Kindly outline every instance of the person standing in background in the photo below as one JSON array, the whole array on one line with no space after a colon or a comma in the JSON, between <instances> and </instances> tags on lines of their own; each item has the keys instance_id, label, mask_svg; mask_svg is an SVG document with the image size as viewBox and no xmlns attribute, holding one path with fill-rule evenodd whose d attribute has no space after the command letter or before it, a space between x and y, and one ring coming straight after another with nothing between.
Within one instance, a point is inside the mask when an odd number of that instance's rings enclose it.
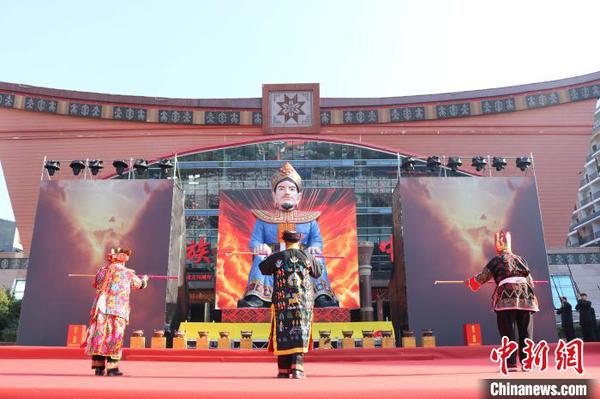
<instances>
[{"instance_id":1,"label":"person standing in background","mask_svg":"<svg viewBox=\"0 0 600 399\"><path fill-rule=\"evenodd\" d=\"M569 341L574 340L575 336L572 313L572 307L565 296L561 297L560 296L561 306L557 311L557 314L561 316L561 325L564 331L566 340Z\"/></svg>"}]
</instances>

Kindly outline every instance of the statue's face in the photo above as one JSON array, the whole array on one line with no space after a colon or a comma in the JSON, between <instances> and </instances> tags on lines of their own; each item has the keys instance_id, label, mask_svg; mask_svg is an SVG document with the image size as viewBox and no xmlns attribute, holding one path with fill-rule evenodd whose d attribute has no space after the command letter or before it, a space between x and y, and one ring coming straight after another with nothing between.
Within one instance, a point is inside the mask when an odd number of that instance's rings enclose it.
<instances>
[{"instance_id":1,"label":"statue's face","mask_svg":"<svg viewBox=\"0 0 600 399\"><path fill-rule=\"evenodd\" d=\"M294 183L288 180L284 180L277 185L273 193L273 200L276 208L285 211L289 211L293 210L297 207L299 202L301 198L301 194Z\"/></svg>"}]
</instances>

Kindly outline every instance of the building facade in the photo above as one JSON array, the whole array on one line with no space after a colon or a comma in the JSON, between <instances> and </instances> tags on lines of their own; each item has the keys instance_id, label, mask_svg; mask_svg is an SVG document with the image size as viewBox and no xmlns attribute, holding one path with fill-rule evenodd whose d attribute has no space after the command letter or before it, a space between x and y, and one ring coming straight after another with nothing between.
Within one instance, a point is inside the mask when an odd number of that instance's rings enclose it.
<instances>
[{"instance_id":1,"label":"building facade","mask_svg":"<svg viewBox=\"0 0 600 399\"><path fill-rule=\"evenodd\" d=\"M208 318L214 294L214 266L218 224L218 192L223 189L268 188L269 178L283 161L290 161L299 171L308 187L351 187L356 193L358 239L375 242L374 273L376 307L385 308L385 288L390 271L391 195L404 159L416 157L416 169L424 173L440 173L449 176L519 173L514 165L514 158L533 154L547 247L563 247L579 182L579 173L587 155L594 122L595 103L600 94L600 72L557 81L477 91L393 98L340 99L320 98L318 84L263 85L262 98L212 100L151 98L76 92L0 83L0 156L25 253L29 251L43 161L47 159L61 160L63 169L56 178L75 178L67 166L71 159L104 159L105 167L95 178L117 178L110 165L113 160L124 159L131 167L134 159L148 159L152 165L146 178L159 176L158 160L176 160L186 199L188 279L195 320ZM470 165L470 156L507 156L509 164L505 171L478 171ZM429 155L439 155L444 165L449 156L462 156L464 164L457 172L446 168L431 172L424 165Z\"/></svg>"},{"instance_id":2,"label":"building facade","mask_svg":"<svg viewBox=\"0 0 600 399\"><path fill-rule=\"evenodd\" d=\"M567 246L572 247L596 247L600 246L600 211L600 190L600 104L596 108L592 133L590 140L589 152L583 169L581 173L580 184L577 194L577 199L575 207L573 211L569 234L567 241Z\"/></svg>"},{"instance_id":3,"label":"building facade","mask_svg":"<svg viewBox=\"0 0 600 399\"><path fill-rule=\"evenodd\" d=\"M0 252L16 252L23 249L19 248L16 242L18 238L16 227L16 222L8 220L0 219Z\"/></svg>"}]
</instances>

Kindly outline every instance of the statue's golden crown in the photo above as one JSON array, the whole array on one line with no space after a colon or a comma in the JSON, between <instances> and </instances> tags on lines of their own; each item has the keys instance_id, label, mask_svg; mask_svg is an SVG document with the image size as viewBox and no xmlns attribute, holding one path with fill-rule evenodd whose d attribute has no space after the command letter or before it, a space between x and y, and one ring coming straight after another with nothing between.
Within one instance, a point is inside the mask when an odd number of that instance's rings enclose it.
<instances>
[{"instance_id":1,"label":"statue's golden crown","mask_svg":"<svg viewBox=\"0 0 600 399\"><path fill-rule=\"evenodd\" d=\"M302 180L300 176L294 168L289 162L286 162L272 178L271 181L273 190L282 181L288 179L292 181L297 187L300 192L302 189Z\"/></svg>"}]
</instances>

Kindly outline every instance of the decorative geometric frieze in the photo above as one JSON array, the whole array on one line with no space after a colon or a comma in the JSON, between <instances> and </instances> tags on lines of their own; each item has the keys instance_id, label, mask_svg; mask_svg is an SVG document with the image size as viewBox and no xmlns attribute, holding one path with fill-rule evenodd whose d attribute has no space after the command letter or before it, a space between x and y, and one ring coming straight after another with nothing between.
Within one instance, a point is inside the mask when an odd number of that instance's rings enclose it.
<instances>
[{"instance_id":1,"label":"decorative geometric frieze","mask_svg":"<svg viewBox=\"0 0 600 399\"><path fill-rule=\"evenodd\" d=\"M262 125L263 120L262 113L262 112L258 111L260 112L252 112L252 125Z\"/></svg>"},{"instance_id":2,"label":"decorative geometric frieze","mask_svg":"<svg viewBox=\"0 0 600 399\"><path fill-rule=\"evenodd\" d=\"M24 109L30 111L39 112L56 113L58 109L58 102L55 100L51 100L43 98L26 97L24 107Z\"/></svg>"},{"instance_id":3,"label":"decorative geometric frieze","mask_svg":"<svg viewBox=\"0 0 600 399\"><path fill-rule=\"evenodd\" d=\"M113 109L113 119L117 120L136 121L146 121L147 117L147 109L130 107L115 106Z\"/></svg>"},{"instance_id":4,"label":"decorative geometric frieze","mask_svg":"<svg viewBox=\"0 0 600 399\"><path fill-rule=\"evenodd\" d=\"M262 99L263 132L268 134L289 133L297 133L302 134L315 133L319 133L320 127L320 107L319 84L306 83L308 84L263 84Z\"/></svg>"},{"instance_id":5,"label":"decorative geometric frieze","mask_svg":"<svg viewBox=\"0 0 600 399\"><path fill-rule=\"evenodd\" d=\"M3 258L1 259L0 260L0 269L4 270L11 269L27 269L29 258Z\"/></svg>"},{"instance_id":6,"label":"decorative geometric frieze","mask_svg":"<svg viewBox=\"0 0 600 399\"><path fill-rule=\"evenodd\" d=\"M506 99L485 100L481 102L481 108L483 114L494 114L498 113L511 112L516 110L515 102L515 98L504 98Z\"/></svg>"},{"instance_id":7,"label":"decorative geometric frieze","mask_svg":"<svg viewBox=\"0 0 600 399\"><path fill-rule=\"evenodd\" d=\"M437 118L442 119L454 118L461 117L466 117L471 115L470 103L453 103L451 104L444 104L436 106L436 112Z\"/></svg>"},{"instance_id":8,"label":"decorative geometric frieze","mask_svg":"<svg viewBox=\"0 0 600 399\"><path fill-rule=\"evenodd\" d=\"M96 118L101 118L102 112L102 105L97 104L77 103L69 103L68 112L69 115L74 116Z\"/></svg>"},{"instance_id":9,"label":"decorative geometric frieze","mask_svg":"<svg viewBox=\"0 0 600 399\"><path fill-rule=\"evenodd\" d=\"M164 110L159 110L158 115L158 120L160 123L183 124L193 124L193 111Z\"/></svg>"},{"instance_id":10,"label":"decorative geometric frieze","mask_svg":"<svg viewBox=\"0 0 600 399\"><path fill-rule=\"evenodd\" d=\"M548 262L550 265L583 264L600 264L600 254L596 253L574 253L570 254L548 254Z\"/></svg>"},{"instance_id":11,"label":"decorative geometric frieze","mask_svg":"<svg viewBox=\"0 0 600 399\"><path fill-rule=\"evenodd\" d=\"M600 98L600 84L596 84L527 95L523 93L507 98L495 98L469 102L442 104L436 105L434 115L427 114L427 106L404 106L392 109L382 106L377 109L364 109L339 111L321 110L318 84L291 84L287 85L263 85L263 111L204 111L204 125L241 125L243 115L245 124L250 123L255 126L263 126L264 133L318 133L320 125L345 124L373 124L421 121L428 118L443 119L466 117L472 116L473 112L485 115L512 112L517 111L517 104L525 104L527 109L533 109L561 104L558 91L562 91L563 102L574 102ZM67 115L91 118L101 118L103 109L107 104L68 102L66 108ZM172 124L194 124L194 110L159 109L157 122ZM23 109L36 112L58 113L59 101L46 98L24 97ZM148 122L148 109L122 106L113 106L113 119L120 120ZM21 103L14 94L0 93L0 107L13 108ZM600 127L596 122L594 129ZM252 116L249 122L247 116Z\"/></svg>"},{"instance_id":12,"label":"decorative geometric frieze","mask_svg":"<svg viewBox=\"0 0 600 399\"><path fill-rule=\"evenodd\" d=\"M402 108L395 108L390 110L390 122L402 122L420 120L425 120L425 107L404 107Z\"/></svg>"},{"instance_id":13,"label":"decorative geometric frieze","mask_svg":"<svg viewBox=\"0 0 600 399\"><path fill-rule=\"evenodd\" d=\"M378 110L360 110L356 111L343 111L342 119L344 124L367 124L378 123L379 119Z\"/></svg>"},{"instance_id":14,"label":"decorative geometric frieze","mask_svg":"<svg viewBox=\"0 0 600 399\"><path fill-rule=\"evenodd\" d=\"M0 107L12 108L14 105L15 100L14 95L0 93Z\"/></svg>"},{"instance_id":15,"label":"decorative geometric frieze","mask_svg":"<svg viewBox=\"0 0 600 399\"><path fill-rule=\"evenodd\" d=\"M526 106L530 109L535 108L539 108L559 104L559 98L557 92L552 92L548 93L544 93L526 96Z\"/></svg>"},{"instance_id":16,"label":"decorative geometric frieze","mask_svg":"<svg viewBox=\"0 0 600 399\"><path fill-rule=\"evenodd\" d=\"M589 99L594 98L600 98L600 85L592 85L590 86L586 86L575 88L569 89L569 95L571 101L580 101Z\"/></svg>"},{"instance_id":17,"label":"decorative geometric frieze","mask_svg":"<svg viewBox=\"0 0 600 399\"><path fill-rule=\"evenodd\" d=\"M219 111L215 112L213 111L205 112L205 125L240 125L240 112L223 111Z\"/></svg>"},{"instance_id":18,"label":"decorative geometric frieze","mask_svg":"<svg viewBox=\"0 0 600 399\"><path fill-rule=\"evenodd\" d=\"M285 126L301 127L310 126L312 122L312 109L313 93L310 91L291 91L287 92L269 92L270 117L271 115L270 125L274 127L287 127Z\"/></svg>"}]
</instances>

